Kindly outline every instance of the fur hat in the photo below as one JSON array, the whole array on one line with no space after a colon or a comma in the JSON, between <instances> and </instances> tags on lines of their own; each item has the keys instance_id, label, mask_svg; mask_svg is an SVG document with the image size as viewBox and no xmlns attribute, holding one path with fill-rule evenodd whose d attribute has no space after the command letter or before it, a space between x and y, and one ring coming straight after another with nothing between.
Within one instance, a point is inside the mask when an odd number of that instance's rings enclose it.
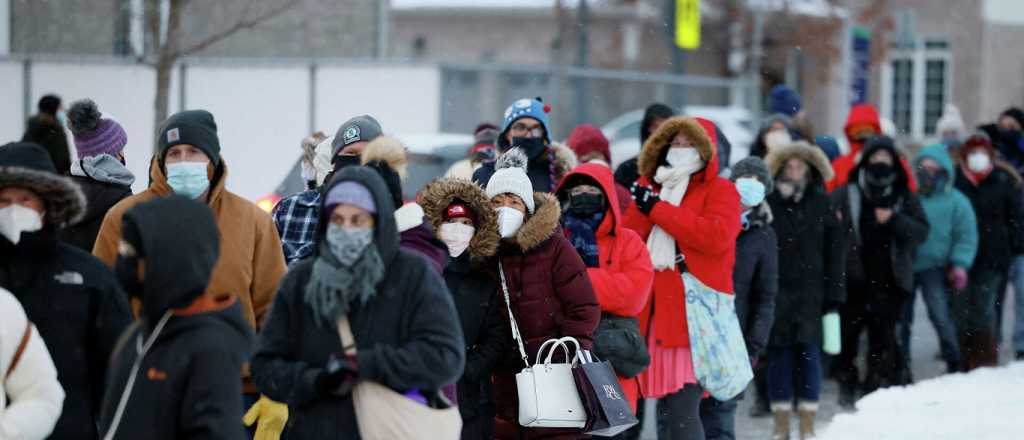
<instances>
[{"instance_id":1,"label":"fur hat","mask_svg":"<svg viewBox=\"0 0 1024 440\"><path fill-rule=\"evenodd\" d=\"M731 180L735 182L739 177L754 176L765 186L765 193L770 194L774 188L774 180L768 171L767 167L762 159L754 156L750 156L740 161L732 166Z\"/></svg>"},{"instance_id":2,"label":"fur hat","mask_svg":"<svg viewBox=\"0 0 1024 440\"><path fill-rule=\"evenodd\" d=\"M535 207L532 184L526 172L528 160L520 148L513 148L500 156L495 166L495 171L488 183L486 189L487 198L491 199L500 194L510 193L519 197L525 204L529 214L534 213Z\"/></svg>"},{"instance_id":3,"label":"fur hat","mask_svg":"<svg viewBox=\"0 0 1024 440\"><path fill-rule=\"evenodd\" d=\"M35 193L45 201L46 209L45 222L59 227L76 223L83 217L86 207L86 200L79 186L70 179L58 174L47 152L40 145L18 142L0 146L0 188L9 187L17 187L26 189Z\"/></svg>"}]
</instances>

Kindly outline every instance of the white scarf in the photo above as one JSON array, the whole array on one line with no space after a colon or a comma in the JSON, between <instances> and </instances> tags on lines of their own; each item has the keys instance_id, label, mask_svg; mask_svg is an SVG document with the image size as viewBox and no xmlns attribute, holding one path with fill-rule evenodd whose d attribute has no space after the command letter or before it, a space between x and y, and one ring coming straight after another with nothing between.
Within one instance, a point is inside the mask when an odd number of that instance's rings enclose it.
<instances>
[{"instance_id":1,"label":"white scarf","mask_svg":"<svg viewBox=\"0 0 1024 440\"><path fill-rule=\"evenodd\" d=\"M654 180L661 185L660 199L675 206L679 206L686 193L691 175L703 168L704 164L699 155L694 154L682 163L678 163L672 167L662 166L657 169ZM676 263L676 243L674 238L659 226L655 225L652 230L647 241L647 245L655 271L673 269Z\"/></svg>"}]
</instances>

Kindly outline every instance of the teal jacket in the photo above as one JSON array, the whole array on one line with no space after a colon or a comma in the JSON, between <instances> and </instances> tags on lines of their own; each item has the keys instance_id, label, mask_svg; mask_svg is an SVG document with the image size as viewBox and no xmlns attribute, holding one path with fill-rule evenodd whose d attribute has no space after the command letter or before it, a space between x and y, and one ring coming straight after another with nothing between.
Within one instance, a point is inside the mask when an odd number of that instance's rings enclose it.
<instances>
[{"instance_id":1,"label":"teal jacket","mask_svg":"<svg viewBox=\"0 0 1024 440\"><path fill-rule=\"evenodd\" d=\"M931 226L926 241L919 247L913 268L915 272L935 268L945 268L951 265L969 269L975 258L978 246L978 234L975 213L969 199L954 187L955 171L953 162L944 145L938 144L925 147L915 160L914 169L925 157L934 160L946 169L949 175L946 185L927 195L919 194L921 203Z\"/></svg>"}]
</instances>

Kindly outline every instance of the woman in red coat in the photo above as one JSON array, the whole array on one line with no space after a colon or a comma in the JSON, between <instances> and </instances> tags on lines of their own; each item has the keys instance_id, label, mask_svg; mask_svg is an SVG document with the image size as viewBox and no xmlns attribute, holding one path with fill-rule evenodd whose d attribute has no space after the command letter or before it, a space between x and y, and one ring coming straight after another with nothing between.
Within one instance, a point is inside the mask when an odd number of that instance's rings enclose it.
<instances>
[{"instance_id":1,"label":"woman in red coat","mask_svg":"<svg viewBox=\"0 0 1024 440\"><path fill-rule=\"evenodd\" d=\"M497 273L499 264L505 274L512 312L518 324L530 364L535 363L538 349L548 339L570 336L578 340L583 349L592 349L592 335L597 326L601 312L582 259L561 231L559 220L561 210L557 199L549 193L535 193L526 172L527 158L517 147L503 154L496 164L496 170L486 186L486 193L497 212L499 229L502 239L493 268ZM492 378L496 413L495 438L577 438L583 435L579 430L523 428L518 424L518 400L515 375L525 367L515 343L511 342Z\"/></svg>"},{"instance_id":2,"label":"woman in red coat","mask_svg":"<svg viewBox=\"0 0 1024 440\"><path fill-rule=\"evenodd\" d=\"M654 278L654 272L645 243L634 231L625 228L612 172L608 167L597 164L586 164L577 167L563 179L555 190L563 209L562 222L566 230L566 235L587 266L587 271L603 313L621 316L638 318L649 298ZM618 376L625 396L635 413L639 391L638 379Z\"/></svg>"},{"instance_id":3,"label":"woman in red coat","mask_svg":"<svg viewBox=\"0 0 1024 440\"><path fill-rule=\"evenodd\" d=\"M638 162L641 177L631 190L635 203L630 209L625 226L645 236L655 271L654 294L641 315L641 330L646 333L652 360L650 368L639 376L642 394L648 398L663 398L659 411L669 419L666 436L675 439L704 439L699 416L699 401L703 394L694 374L687 323L686 305L681 272L687 271L712 289L731 294L736 239L741 229L739 196L732 182L718 176L719 164L714 143L715 129L710 121L697 118L675 117L663 123L645 143Z\"/></svg>"}]
</instances>

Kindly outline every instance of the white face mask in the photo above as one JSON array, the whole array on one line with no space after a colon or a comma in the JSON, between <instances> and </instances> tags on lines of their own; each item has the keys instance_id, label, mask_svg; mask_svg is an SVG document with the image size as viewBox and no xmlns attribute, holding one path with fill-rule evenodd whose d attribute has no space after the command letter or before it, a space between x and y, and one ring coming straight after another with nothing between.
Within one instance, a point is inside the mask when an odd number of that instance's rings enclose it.
<instances>
[{"instance_id":1,"label":"white face mask","mask_svg":"<svg viewBox=\"0 0 1024 440\"><path fill-rule=\"evenodd\" d=\"M475 232L475 227L460 223L454 222L442 224L439 229L439 238L447 245L450 255L454 258L459 257L468 247Z\"/></svg>"},{"instance_id":2,"label":"white face mask","mask_svg":"<svg viewBox=\"0 0 1024 440\"><path fill-rule=\"evenodd\" d=\"M524 221L525 214L522 212L516 209L508 207L497 207L499 231L502 238L509 238L514 236L521 227Z\"/></svg>"},{"instance_id":3,"label":"white face mask","mask_svg":"<svg viewBox=\"0 0 1024 440\"><path fill-rule=\"evenodd\" d=\"M967 165L970 170L976 173L981 173L990 169L991 165L991 159L988 154L978 151L980 152L974 152L968 155L967 160Z\"/></svg>"},{"instance_id":4,"label":"white face mask","mask_svg":"<svg viewBox=\"0 0 1024 440\"><path fill-rule=\"evenodd\" d=\"M12 202L10 206L0 209L0 233L9 240L12 244L18 244L23 232L32 232L40 230L43 226L42 221L42 217L37 211Z\"/></svg>"},{"instance_id":5,"label":"white face mask","mask_svg":"<svg viewBox=\"0 0 1024 440\"><path fill-rule=\"evenodd\" d=\"M673 168L685 167L688 168L698 168L702 162L701 158L696 148L670 148L666 157L666 162Z\"/></svg>"},{"instance_id":6,"label":"white face mask","mask_svg":"<svg viewBox=\"0 0 1024 440\"><path fill-rule=\"evenodd\" d=\"M767 148L770 151L778 147L784 146L792 143L792 138L790 134L787 130L772 130L765 135L764 139L764 143Z\"/></svg>"}]
</instances>

